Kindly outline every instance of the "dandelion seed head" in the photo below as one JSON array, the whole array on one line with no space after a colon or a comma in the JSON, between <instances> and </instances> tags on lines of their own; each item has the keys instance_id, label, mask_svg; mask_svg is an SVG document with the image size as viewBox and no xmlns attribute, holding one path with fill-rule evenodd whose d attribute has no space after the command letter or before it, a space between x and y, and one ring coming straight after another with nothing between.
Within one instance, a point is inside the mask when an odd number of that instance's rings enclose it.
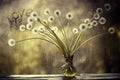
<instances>
[{"instance_id":1,"label":"dandelion seed head","mask_svg":"<svg viewBox=\"0 0 120 80\"><path fill-rule=\"evenodd\" d=\"M14 39L9 39L8 41L8 45L12 47L15 46L16 42Z\"/></svg>"},{"instance_id":2,"label":"dandelion seed head","mask_svg":"<svg viewBox=\"0 0 120 80\"><path fill-rule=\"evenodd\" d=\"M114 34L115 32L115 28L114 27L110 27L109 26L108 31L110 34Z\"/></svg>"},{"instance_id":3,"label":"dandelion seed head","mask_svg":"<svg viewBox=\"0 0 120 80\"><path fill-rule=\"evenodd\" d=\"M100 14L98 13L96 13L93 15L94 19L98 20L100 18Z\"/></svg>"},{"instance_id":4,"label":"dandelion seed head","mask_svg":"<svg viewBox=\"0 0 120 80\"><path fill-rule=\"evenodd\" d=\"M87 29L87 25L84 23L83 23L79 25L79 29L82 31L85 31Z\"/></svg>"},{"instance_id":5,"label":"dandelion seed head","mask_svg":"<svg viewBox=\"0 0 120 80\"><path fill-rule=\"evenodd\" d=\"M33 28L32 31L33 34L38 34L38 29L37 28Z\"/></svg>"},{"instance_id":6,"label":"dandelion seed head","mask_svg":"<svg viewBox=\"0 0 120 80\"><path fill-rule=\"evenodd\" d=\"M28 23L26 26L27 29L30 30L34 27L33 26L32 23Z\"/></svg>"},{"instance_id":7,"label":"dandelion seed head","mask_svg":"<svg viewBox=\"0 0 120 80\"><path fill-rule=\"evenodd\" d=\"M38 21L38 17L34 17L33 19L35 23L36 22Z\"/></svg>"},{"instance_id":8,"label":"dandelion seed head","mask_svg":"<svg viewBox=\"0 0 120 80\"><path fill-rule=\"evenodd\" d=\"M37 16L37 20L39 23L42 19L40 16Z\"/></svg>"},{"instance_id":9,"label":"dandelion seed head","mask_svg":"<svg viewBox=\"0 0 120 80\"><path fill-rule=\"evenodd\" d=\"M45 29L45 27L44 26L40 26L38 30L40 33L44 33Z\"/></svg>"},{"instance_id":10,"label":"dandelion seed head","mask_svg":"<svg viewBox=\"0 0 120 80\"><path fill-rule=\"evenodd\" d=\"M48 23L47 20L44 19L43 22L43 24L47 24Z\"/></svg>"},{"instance_id":11,"label":"dandelion seed head","mask_svg":"<svg viewBox=\"0 0 120 80\"><path fill-rule=\"evenodd\" d=\"M106 19L103 17L102 16L99 20L99 23L102 25L106 23Z\"/></svg>"},{"instance_id":12,"label":"dandelion seed head","mask_svg":"<svg viewBox=\"0 0 120 80\"><path fill-rule=\"evenodd\" d=\"M77 28L73 28L73 33L76 34L79 32Z\"/></svg>"},{"instance_id":13,"label":"dandelion seed head","mask_svg":"<svg viewBox=\"0 0 120 80\"><path fill-rule=\"evenodd\" d=\"M103 9L101 8L97 8L96 11L97 13L102 14L103 13Z\"/></svg>"},{"instance_id":14,"label":"dandelion seed head","mask_svg":"<svg viewBox=\"0 0 120 80\"><path fill-rule=\"evenodd\" d=\"M87 24L87 26L90 30L93 26L91 22Z\"/></svg>"},{"instance_id":15,"label":"dandelion seed head","mask_svg":"<svg viewBox=\"0 0 120 80\"><path fill-rule=\"evenodd\" d=\"M30 16L33 17L37 17L38 15L39 14L35 11L31 12Z\"/></svg>"},{"instance_id":16,"label":"dandelion seed head","mask_svg":"<svg viewBox=\"0 0 120 80\"><path fill-rule=\"evenodd\" d=\"M54 26L50 28L52 29L51 30L55 32L59 31L58 30L58 27Z\"/></svg>"},{"instance_id":17,"label":"dandelion seed head","mask_svg":"<svg viewBox=\"0 0 120 80\"><path fill-rule=\"evenodd\" d=\"M92 26L97 26L98 24L99 23L95 20L92 21Z\"/></svg>"},{"instance_id":18,"label":"dandelion seed head","mask_svg":"<svg viewBox=\"0 0 120 80\"><path fill-rule=\"evenodd\" d=\"M51 15L48 19L49 22L53 22L54 21L54 17L52 16Z\"/></svg>"},{"instance_id":19,"label":"dandelion seed head","mask_svg":"<svg viewBox=\"0 0 120 80\"><path fill-rule=\"evenodd\" d=\"M20 31L25 31L25 25L20 25L19 28Z\"/></svg>"},{"instance_id":20,"label":"dandelion seed head","mask_svg":"<svg viewBox=\"0 0 120 80\"><path fill-rule=\"evenodd\" d=\"M45 15L49 15L50 13L50 9L45 9L44 12Z\"/></svg>"},{"instance_id":21,"label":"dandelion seed head","mask_svg":"<svg viewBox=\"0 0 120 80\"><path fill-rule=\"evenodd\" d=\"M28 17L27 20L28 23L33 23L34 22L34 18L32 17Z\"/></svg>"},{"instance_id":22,"label":"dandelion seed head","mask_svg":"<svg viewBox=\"0 0 120 80\"><path fill-rule=\"evenodd\" d=\"M69 13L66 14L66 18L69 19L73 19L73 14L69 12Z\"/></svg>"},{"instance_id":23,"label":"dandelion seed head","mask_svg":"<svg viewBox=\"0 0 120 80\"><path fill-rule=\"evenodd\" d=\"M36 22L38 20L38 16L36 17L31 17L32 20L31 23Z\"/></svg>"},{"instance_id":24,"label":"dandelion seed head","mask_svg":"<svg viewBox=\"0 0 120 80\"><path fill-rule=\"evenodd\" d=\"M108 3L107 2L104 6L106 11L110 11L111 9L111 5Z\"/></svg>"},{"instance_id":25,"label":"dandelion seed head","mask_svg":"<svg viewBox=\"0 0 120 80\"><path fill-rule=\"evenodd\" d=\"M90 19L86 18L84 21L84 23L88 24L90 21Z\"/></svg>"},{"instance_id":26,"label":"dandelion seed head","mask_svg":"<svg viewBox=\"0 0 120 80\"><path fill-rule=\"evenodd\" d=\"M61 11L59 10L55 10L54 13L55 16L57 17L61 15Z\"/></svg>"}]
</instances>

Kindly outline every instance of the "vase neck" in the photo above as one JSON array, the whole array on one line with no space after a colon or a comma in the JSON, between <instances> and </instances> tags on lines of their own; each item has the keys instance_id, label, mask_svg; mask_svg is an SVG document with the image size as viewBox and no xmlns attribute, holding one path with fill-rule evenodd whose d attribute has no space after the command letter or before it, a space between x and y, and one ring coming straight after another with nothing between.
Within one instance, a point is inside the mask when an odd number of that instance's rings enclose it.
<instances>
[{"instance_id":1,"label":"vase neck","mask_svg":"<svg viewBox=\"0 0 120 80\"><path fill-rule=\"evenodd\" d=\"M68 63L68 64L73 66L73 56L70 56L66 58L66 63Z\"/></svg>"}]
</instances>

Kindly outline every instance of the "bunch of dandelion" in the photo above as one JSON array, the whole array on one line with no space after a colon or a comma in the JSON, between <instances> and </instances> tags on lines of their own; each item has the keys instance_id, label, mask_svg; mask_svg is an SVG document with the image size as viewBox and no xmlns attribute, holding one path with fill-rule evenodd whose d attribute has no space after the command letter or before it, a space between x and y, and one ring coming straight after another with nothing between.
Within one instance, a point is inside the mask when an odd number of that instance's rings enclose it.
<instances>
[{"instance_id":1,"label":"bunch of dandelion","mask_svg":"<svg viewBox=\"0 0 120 80\"><path fill-rule=\"evenodd\" d=\"M71 42L69 41L67 32L64 28L65 26L69 29L70 28L69 25L70 19L71 21L74 17L72 13L70 12L68 12L65 16L65 17L67 21L67 25L64 25L62 23L61 14L62 14L60 10L56 10L54 11L52 16L50 15L51 11L48 9L47 8L44 12L44 14L48 16L48 19L46 20L41 17L43 16L39 16L38 12L32 10L28 15L27 13L28 18L27 19L27 24L23 24L19 26L19 29L21 32L26 31L30 31L35 35L40 35L39 37L25 38L27 39L19 40L9 39L8 42L9 46L15 46L15 44L21 42L34 39L38 39L46 41L56 46L61 52L64 55L65 59L68 59L74 56L76 50L78 50L81 46L87 42L100 36L102 36L108 33L114 34L115 33L115 29L114 27L110 27L108 28L108 32L106 33L99 34L92 37L91 37L83 42L81 43L82 36L85 32L86 30L91 29L99 25L104 25L107 21L105 17L101 16L105 10L107 12L111 10L111 5L109 3L105 3L107 4L104 4L104 9L100 8L97 8L92 18L87 18L77 27L72 29L71 33L74 33L75 36L73 41ZM58 23L56 26L55 23L57 20L58 22ZM62 37L58 35L61 34L62 36ZM65 64L65 66L67 65L69 64ZM66 72L65 75L67 74Z\"/></svg>"}]
</instances>

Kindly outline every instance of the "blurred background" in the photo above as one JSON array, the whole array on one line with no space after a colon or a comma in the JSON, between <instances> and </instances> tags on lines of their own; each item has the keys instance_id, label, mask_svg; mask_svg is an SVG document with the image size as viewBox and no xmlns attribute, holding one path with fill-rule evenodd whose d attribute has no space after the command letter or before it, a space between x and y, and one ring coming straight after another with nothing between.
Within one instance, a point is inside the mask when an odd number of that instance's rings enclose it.
<instances>
[{"instance_id":1,"label":"blurred background","mask_svg":"<svg viewBox=\"0 0 120 80\"><path fill-rule=\"evenodd\" d=\"M57 74L62 73L61 67L64 63L64 58L63 56L56 47L44 41L38 40L32 40L20 43L13 47L8 46L7 42L9 38L20 39L22 39L28 36L34 36L29 33L25 32L22 33L18 31L12 31L11 33L9 22L7 18L8 17L15 11L22 11L23 9L27 10L28 9L32 9L37 11L41 14L39 15L44 17L44 10L49 8L52 12L57 9L61 10L62 16L64 17L67 12L69 12L73 13L74 17L73 22L72 20L70 24L73 28L77 26L84 21L85 18L87 18L91 17L95 10L99 7L103 8L105 3L110 3L112 7L111 11L107 12L104 12L102 16L103 16L107 19L107 23L105 25L99 26L94 27L86 33L82 40L84 41L85 40L93 36L94 35L99 34L106 31L107 32L109 27L114 27L116 32L115 33L111 35L111 34L106 35L101 38L98 38L90 41L81 47L77 52L74 58L74 65L77 69L77 73L119 73L120 71L120 42L120 13L120 1L118 0L0 0L0 74Z\"/></svg>"}]
</instances>

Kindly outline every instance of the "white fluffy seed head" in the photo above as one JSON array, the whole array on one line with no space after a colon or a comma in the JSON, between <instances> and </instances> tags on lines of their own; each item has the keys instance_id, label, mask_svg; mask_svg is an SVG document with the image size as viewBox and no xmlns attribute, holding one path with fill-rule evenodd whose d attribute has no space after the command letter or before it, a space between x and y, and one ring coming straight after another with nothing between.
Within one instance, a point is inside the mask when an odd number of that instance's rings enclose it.
<instances>
[{"instance_id":1,"label":"white fluffy seed head","mask_svg":"<svg viewBox=\"0 0 120 80\"><path fill-rule=\"evenodd\" d=\"M54 16L50 16L48 19L49 22L53 22L54 20Z\"/></svg>"},{"instance_id":2,"label":"white fluffy seed head","mask_svg":"<svg viewBox=\"0 0 120 80\"><path fill-rule=\"evenodd\" d=\"M42 19L40 16L37 16L37 20L39 23Z\"/></svg>"},{"instance_id":3,"label":"white fluffy seed head","mask_svg":"<svg viewBox=\"0 0 120 80\"><path fill-rule=\"evenodd\" d=\"M32 23L28 23L26 26L27 29L30 30L34 27L33 26Z\"/></svg>"},{"instance_id":4,"label":"white fluffy seed head","mask_svg":"<svg viewBox=\"0 0 120 80\"><path fill-rule=\"evenodd\" d=\"M50 28L52 29L51 30L55 32L59 31L58 30L58 27L54 26Z\"/></svg>"},{"instance_id":5,"label":"white fluffy seed head","mask_svg":"<svg viewBox=\"0 0 120 80\"><path fill-rule=\"evenodd\" d=\"M14 39L9 39L8 41L8 45L12 47L15 46L16 42Z\"/></svg>"},{"instance_id":6,"label":"white fluffy seed head","mask_svg":"<svg viewBox=\"0 0 120 80\"><path fill-rule=\"evenodd\" d=\"M34 18L32 17L28 17L27 19L27 23L33 23L34 22Z\"/></svg>"},{"instance_id":7,"label":"white fluffy seed head","mask_svg":"<svg viewBox=\"0 0 120 80\"><path fill-rule=\"evenodd\" d=\"M90 21L87 25L87 26L90 30L93 26L91 22Z\"/></svg>"},{"instance_id":8,"label":"white fluffy seed head","mask_svg":"<svg viewBox=\"0 0 120 80\"><path fill-rule=\"evenodd\" d=\"M115 28L114 27L110 27L109 26L108 31L110 34L114 34L115 32Z\"/></svg>"},{"instance_id":9,"label":"white fluffy seed head","mask_svg":"<svg viewBox=\"0 0 120 80\"><path fill-rule=\"evenodd\" d=\"M47 20L43 19L45 20L42 20L43 24L47 24L48 23Z\"/></svg>"},{"instance_id":10,"label":"white fluffy seed head","mask_svg":"<svg viewBox=\"0 0 120 80\"><path fill-rule=\"evenodd\" d=\"M61 11L59 10L55 10L54 13L55 16L57 17L61 15Z\"/></svg>"},{"instance_id":11,"label":"white fluffy seed head","mask_svg":"<svg viewBox=\"0 0 120 80\"><path fill-rule=\"evenodd\" d=\"M87 25L84 23L83 23L79 25L79 29L82 31L85 31L87 29Z\"/></svg>"},{"instance_id":12,"label":"white fluffy seed head","mask_svg":"<svg viewBox=\"0 0 120 80\"><path fill-rule=\"evenodd\" d=\"M33 28L32 31L33 34L38 34L38 29L37 28Z\"/></svg>"},{"instance_id":13,"label":"white fluffy seed head","mask_svg":"<svg viewBox=\"0 0 120 80\"><path fill-rule=\"evenodd\" d=\"M108 3L107 2L104 6L106 11L110 11L111 9L111 5Z\"/></svg>"},{"instance_id":14,"label":"white fluffy seed head","mask_svg":"<svg viewBox=\"0 0 120 80\"><path fill-rule=\"evenodd\" d=\"M66 14L66 18L70 20L71 19L73 19L73 14L69 12Z\"/></svg>"},{"instance_id":15,"label":"white fluffy seed head","mask_svg":"<svg viewBox=\"0 0 120 80\"><path fill-rule=\"evenodd\" d=\"M96 13L93 15L94 19L98 20L100 18L100 14L98 13Z\"/></svg>"},{"instance_id":16,"label":"white fluffy seed head","mask_svg":"<svg viewBox=\"0 0 120 80\"><path fill-rule=\"evenodd\" d=\"M95 20L92 21L92 26L97 26L98 24L99 23Z\"/></svg>"},{"instance_id":17,"label":"white fluffy seed head","mask_svg":"<svg viewBox=\"0 0 120 80\"><path fill-rule=\"evenodd\" d=\"M44 12L45 15L49 15L50 13L50 9L45 9Z\"/></svg>"},{"instance_id":18,"label":"white fluffy seed head","mask_svg":"<svg viewBox=\"0 0 120 80\"><path fill-rule=\"evenodd\" d=\"M76 34L79 32L77 28L73 28L73 33Z\"/></svg>"},{"instance_id":19,"label":"white fluffy seed head","mask_svg":"<svg viewBox=\"0 0 120 80\"><path fill-rule=\"evenodd\" d=\"M20 31L25 31L25 25L20 25L19 28Z\"/></svg>"},{"instance_id":20,"label":"white fluffy seed head","mask_svg":"<svg viewBox=\"0 0 120 80\"><path fill-rule=\"evenodd\" d=\"M38 30L40 33L44 33L45 29L45 27L44 26L40 26L38 29Z\"/></svg>"},{"instance_id":21,"label":"white fluffy seed head","mask_svg":"<svg viewBox=\"0 0 120 80\"><path fill-rule=\"evenodd\" d=\"M102 16L99 20L99 23L102 25L106 23L106 19L103 17Z\"/></svg>"},{"instance_id":22,"label":"white fluffy seed head","mask_svg":"<svg viewBox=\"0 0 120 80\"><path fill-rule=\"evenodd\" d=\"M97 8L96 11L97 13L102 14L103 13L103 9L101 8Z\"/></svg>"},{"instance_id":23,"label":"white fluffy seed head","mask_svg":"<svg viewBox=\"0 0 120 80\"><path fill-rule=\"evenodd\" d=\"M30 16L33 17L37 17L38 15L39 14L35 11L31 12Z\"/></svg>"},{"instance_id":24,"label":"white fluffy seed head","mask_svg":"<svg viewBox=\"0 0 120 80\"><path fill-rule=\"evenodd\" d=\"M90 21L90 19L86 18L84 21L84 23L88 24Z\"/></svg>"}]
</instances>

